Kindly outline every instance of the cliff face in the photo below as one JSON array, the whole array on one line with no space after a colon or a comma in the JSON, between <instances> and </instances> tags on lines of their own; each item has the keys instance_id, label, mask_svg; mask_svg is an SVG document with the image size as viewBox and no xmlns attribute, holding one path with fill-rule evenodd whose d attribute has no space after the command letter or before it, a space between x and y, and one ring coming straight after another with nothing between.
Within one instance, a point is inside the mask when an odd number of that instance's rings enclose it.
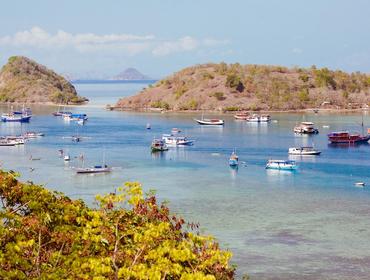
<instances>
[{"instance_id":1,"label":"cliff face","mask_svg":"<svg viewBox=\"0 0 370 280\"><path fill-rule=\"evenodd\" d=\"M43 66L28 58L20 56L14 56L9 58L8 63L1 68L0 75L0 102L11 102L34 103L48 103L71 104L78 104L86 101L88 99L78 96L74 86L64 78L53 71Z\"/></svg>"},{"instance_id":2,"label":"cliff face","mask_svg":"<svg viewBox=\"0 0 370 280\"><path fill-rule=\"evenodd\" d=\"M349 74L341 71L331 71L326 68L320 69L313 67L308 69L298 68L289 68L278 66L227 64L221 63L219 64L205 64L186 68L148 87L134 96L121 99L116 104L117 109L139 110L157 108L169 110L216 110L225 111L248 110L292 110L316 107L343 108L357 108L370 104L370 76L362 73L353 73Z\"/></svg>"}]
</instances>

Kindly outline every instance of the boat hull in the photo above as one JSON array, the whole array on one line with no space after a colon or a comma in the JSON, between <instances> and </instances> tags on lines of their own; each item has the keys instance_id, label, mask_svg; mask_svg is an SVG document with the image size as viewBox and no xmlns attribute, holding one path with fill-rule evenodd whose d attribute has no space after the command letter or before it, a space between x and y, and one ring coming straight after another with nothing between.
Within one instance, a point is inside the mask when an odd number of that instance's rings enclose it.
<instances>
[{"instance_id":1,"label":"boat hull","mask_svg":"<svg viewBox=\"0 0 370 280\"><path fill-rule=\"evenodd\" d=\"M111 169L109 168L80 168L82 169L77 169L76 172L78 174L90 174L103 173L107 173L111 172Z\"/></svg>"},{"instance_id":2,"label":"boat hull","mask_svg":"<svg viewBox=\"0 0 370 280\"><path fill-rule=\"evenodd\" d=\"M214 126L220 126L224 125L224 121L222 120L214 120L216 121L208 120L201 120L195 119L196 122L201 125Z\"/></svg>"}]
</instances>

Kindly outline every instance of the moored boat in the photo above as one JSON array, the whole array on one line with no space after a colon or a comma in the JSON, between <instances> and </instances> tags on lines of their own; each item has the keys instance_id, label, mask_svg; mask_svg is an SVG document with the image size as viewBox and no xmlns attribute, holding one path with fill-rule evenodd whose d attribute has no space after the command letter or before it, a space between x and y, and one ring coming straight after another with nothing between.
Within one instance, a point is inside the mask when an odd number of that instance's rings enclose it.
<instances>
[{"instance_id":1,"label":"moored boat","mask_svg":"<svg viewBox=\"0 0 370 280\"><path fill-rule=\"evenodd\" d=\"M270 115L264 114L262 115L254 114L250 116L246 119L249 122L269 122L271 119Z\"/></svg>"},{"instance_id":2,"label":"moored boat","mask_svg":"<svg viewBox=\"0 0 370 280\"><path fill-rule=\"evenodd\" d=\"M96 165L96 166L84 168L85 167L80 168L76 168L76 173L79 174L86 174L103 173L108 173L112 171L112 169L106 165Z\"/></svg>"},{"instance_id":3,"label":"moored boat","mask_svg":"<svg viewBox=\"0 0 370 280\"><path fill-rule=\"evenodd\" d=\"M163 134L162 137L162 139L166 145L175 146L188 146L193 145L194 141L195 140L191 140L186 137L182 136L175 136L171 134Z\"/></svg>"},{"instance_id":4,"label":"moored boat","mask_svg":"<svg viewBox=\"0 0 370 280\"><path fill-rule=\"evenodd\" d=\"M181 132L181 130L177 128L172 128L171 133L173 134L177 134Z\"/></svg>"},{"instance_id":5,"label":"moored boat","mask_svg":"<svg viewBox=\"0 0 370 280\"><path fill-rule=\"evenodd\" d=\"M11 113L7 114L2 114L1 117L1 121L4 122L29 122L32 116L33 115L28 115L18 114Z\"/></svg>"},{"instance_id":6,"label":"moored boat","mask_svg":"<svg viewBox=\"0 0 370 280\"><path fill-rule=\"evenodd\" d=\"M205 119L201 118L203 119L194 119L198 124L203 125L224 125L224 120L220 119Z\"/></svg>"},{"instance_id":7,"label":"moored boat","mask_svg":"<svg viewBox=\"0 0 370 280\"><path fill-rule=\"evenodd\" d=\"M267 164L266 165L266 169L270 169L287 170L293 170L297 169L297 165L296 165L295 161L289 160L268 160Z\"/></svg>"},{"instance_id":8,"label":"moored boat","mask_svg":"<svg viewBox=\"0 0 370 280\"><path fill-rule=\"evenodd\" d=\"M234 150L229 159L229 165L233 167L238 166L239 162L239 160L238 156Z\"/></svg>"},{"instance_id":9,"label":"moored boat","mask_svg":"<svg viewBox=\"0 0 370 280\"><path fill-rule=\"evenodd\" d=\"M333 144L347 144L364 143L368 142L370 139L370 134L366 135L362 135L359 133L350 133L347 131L340 131L338 132L333 132L328 134L328 140Z\"/></svg>"},{"instance_id":10,"label":"moored boat","mask_svg":"<svg viewBox=\"0 0 370 280\"><path fill-rule=\"evenodd\" d=\"M317 134L319 133L318 129L314 127L314 123L312 122L301 122L300 124L294 127L294 132L298 134Z\"/></svg>"},{"instance_id":11,"label":"moored boat","mask_svg":"<svg viewBox=\"0 0 370 280\"><path fill-rule=\"evenodd\" d=\"M44 133L37 132L31 131L26 132L24 135L23 134L24 138L34 138L43 137L44 135Z\"/></svg>"},{"instance_id":12,"label":"moored boat","mask_svg":"<svg viewBox=\"0 0 370 280\"><path fill-rule=\"evenodd\" d=\"M235 114L234 117L236 120L247 120L249 116L250 116L248 112L242 112Z\"/></svg>"},{"instance_id":13,"label":"moored boat","mask_svg":"<svg viewBox=\"0 0 370 280\"><path fill-rule=\"evenodd\" d=\"M301 156L308 155L320 155L321 153L322 152L315 149L312 147L291 147L290 149L289 147L288 153L291 155L303 155Z\"/></svg>"},{"instance_id":14,"label":"moored boat","mask_svg":"<svg viewBox=\"0 0 370 280\"><path fill-rule=\"evenodd\" d=\"M16 145L15 141L6 139L0 139L0 146L14 146Z\"/></svg>"},{"instance_id":15,"label":"moored boat","mask_svg":"<svg viewBox=\"0 0 370 280\"><path fill-rule=\"evenodd\" d=\"M151 144L151 148L152 152L156 152L167 151L168 149L168 148L164 141L160 139L154 139Z\"/></svg>"}]
</instances>

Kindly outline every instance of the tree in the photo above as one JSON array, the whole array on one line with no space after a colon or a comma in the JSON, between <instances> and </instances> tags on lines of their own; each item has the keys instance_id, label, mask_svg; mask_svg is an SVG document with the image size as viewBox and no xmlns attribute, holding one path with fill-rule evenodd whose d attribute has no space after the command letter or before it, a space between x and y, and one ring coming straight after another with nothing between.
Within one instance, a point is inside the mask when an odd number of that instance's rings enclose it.
<instances>
[{"instance_id":1,"label":"tree","mask_svg":"<svg viewBox=\"0 0 370 280\"><path fill-rule=\"evenodd\" d=\"M234 268L228 264L232 253L220 250L218 245L212 237L202 236L192 231L199 227L195 224L186 224L183 219L171 214L166 204L158 204L153 192L144 195L140 183L127 183L114 193L97 197L98 208L90 208L81 200L72 200L61 193L53 192L32 183L22 183L17 180L18 173L0 171L0 201L2 205L0 213L0 279L234 279Z\"/></svg>"}]
</instances>

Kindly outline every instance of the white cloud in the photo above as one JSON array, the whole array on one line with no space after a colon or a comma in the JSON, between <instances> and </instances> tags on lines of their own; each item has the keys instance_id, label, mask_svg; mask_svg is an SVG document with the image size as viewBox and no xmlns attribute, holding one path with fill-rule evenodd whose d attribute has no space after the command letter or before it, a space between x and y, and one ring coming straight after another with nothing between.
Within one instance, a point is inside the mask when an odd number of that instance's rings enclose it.
<instances>
[{"instance_id":1,"label":"white cloud","mask_svg":"<svg viewBox=\"0 0 370 280\"><path fill-rule=\"evenodd\" d=\"M105 52L118 52L121 54L134 55L146 52L158 56L165 56L173 53L194 51L199 48L209 48L229 43L227 41L217 40L212 38L198 39L188 36L172 40L158 39L153 35L111 34L99 35L92 33L86 33L74 34L59 30L55 34L51 34L39 27L33 27L29 30L21 31L9 36L0 37L0 47L30 48L52 50L52 51L61 50L74 50L80 53Z\"/></svg>"}]
</instances>

